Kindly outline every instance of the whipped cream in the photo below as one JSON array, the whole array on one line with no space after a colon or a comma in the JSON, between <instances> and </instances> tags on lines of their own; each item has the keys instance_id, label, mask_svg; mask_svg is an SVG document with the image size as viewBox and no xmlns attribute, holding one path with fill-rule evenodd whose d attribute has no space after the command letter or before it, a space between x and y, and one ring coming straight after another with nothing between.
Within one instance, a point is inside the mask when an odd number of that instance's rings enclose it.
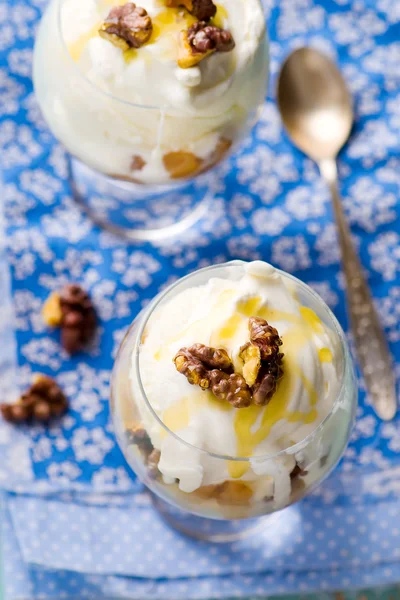
<instances>
[{"instance_id":1,"label":"whipped cream","mask_svg":"<svg viewBox=\"0 0 400 600\"><path fill-rule=\"evenodd\" d=\"M268 73L264 16L260 0L219 0L215 23L232 31L236 46L232 52L212 54L190 70L177 67L178 40L179 32L193 24L193 17L183 9L166 8L163 0L140 0L139 5L147 10L153 21L153 36L144 47L126 53L98 35L100 26L113 6L126 3L119 0L62 0L59 32L58 1L52 0L39 30L35 54L34 75L36 92L45 117L55 134L71 152L90 166L107 174L129 177L143 183L165 183L171 180L171 175L161 158L171 152L189 152L205 163L214 159L222 140L232 142L246 134L265 98ZM132 157L139 155L146 163L144 169L132 171Z\"/></svg>"},{"instance_id":2,"label":"whipped cream","mask_svg":"<svg viewBox=\"0 0 400 600\"><path fill-rule=\"evenodd\" d=\"M210 279L207 284L184 290L158 308L148 321L139 357L140 377L149 402L161 420L177 437L166 434L162 426L144 410L142 417L153 444L161 453L159 468L166 482L178 479L180 490L190 493L201 487L233 480L253 481L254 501L272 495L276 506L283 506L288 500L291 489L290 474L301 456L298 447L296 456L288 452L267 461L262 457L275 455L304 440L328 415L338 391L339 380L335 349L336 337L310 308L301 305L297 297L295 283L282 277L271 265L259 261L243 265L245 274L239 281L232 279L228 268L226 279ZM240 348L249 340L248 319L252 316L260 316L277 329L283 341L284 375L273 398L266 407L253 406L247 409L236 409L227 403L219 402L212 393L191 385L175 368L173 358L180 349L198 343L226 349L234 363L235 371L241 372ZM133 365L131 383L135 397L139 396L137 377ZM319 444L314 450L316 462L326 450ZM248 462L212 457L208 453L232 458L249 458Z\"/></svg>"}]
</instances>

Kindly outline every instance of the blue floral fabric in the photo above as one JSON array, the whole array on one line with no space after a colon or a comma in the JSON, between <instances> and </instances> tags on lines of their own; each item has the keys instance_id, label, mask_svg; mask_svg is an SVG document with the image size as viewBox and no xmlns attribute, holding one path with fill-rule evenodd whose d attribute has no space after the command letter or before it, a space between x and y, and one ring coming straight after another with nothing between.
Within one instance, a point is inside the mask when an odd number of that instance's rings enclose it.
<instances>
[{"instance_id":1,"label":"blue floral fabric","mask_svg":"<svg viewBox=\"0 0 400 600\"><path fill-rule=\"evenodd\" d=\"M222 597L270 591L282 592L315 587L314 565L327 575L323 581L330 588L400 580L399 529L380 526L398 514L400 483L400 417L387 424L376 418L360 378L360 403L356 425L349 447L336 473L294 512L300 517L299 543L286 541L274 563L268 540L254 542L260 559L254 563L254 549L243 550L240 561L230 547L217 564L206 560L211 550L192 548L193 543L174 538L175 549L161 571L155 549L142 557L133 529L108 561L114 566L118 556L132 555L131 565L147 560L142 572L109 566L93 573L93 564L104 564L92 553L103 546L91 526L85 539L69 540L68 520L55 519L53 532L39 526L53 499L64 516L74 509L75 518L89 525L96 514L107 530L113 519L128 519L132 526L140 522L142 489L125 462L114 438L108 407L110 371L118 346L134 316L158 291L177 278L199 267L236 258L267 260L310 284L328 303L347 330L342 276L328 189L321 180L315 165L292 147L282 130L274 99L275 76L283 59L292 49L309 43L325 51L338 62L355 97L356 124L349 144L340 156L339 167L344 204L395 359L396 375L400 376L400 163L398 152L400 124L400 4L399 0L270 0L267 13L271 43L272 84L260 121L252 136L227 164L211 212L195 227L179 238L156 244L128 245L93 226L71 199L65 153L50 133L36 104L31 79L33 38L45 0L0 0L0 147L3 176L2 203L6 232L4 253L0 250L0 371L3 383L0 400L7 400L28 384L34 371L56 376L71 401L71 410L61 423L48 429L39 426L19 431L0 421L0 486L7 491L4 524L16 552L7 552L8 570L21 576L6 578L8 597L62 597L70 571L80 571L76 578L81 597L128 596L204 598L209 585ZM68 281L77 280L90 290L102 321L98 336L87 354L71 359L61 349L57 333L48 330L40 318L40 307L51 291ZM79 544L80 552L71 551L74 561L55 549L47 555L51 538L66 536L65 545ZM182 571L183 582L171 582L168 575L178 556L189 564ZM166 533L162 524L151 533L156 550ZM10 269L14 317L12 321L8 273L1 258L5 252ZM292 570L292 552L303 557L297 569ZM91 554L90 567L78 559L82 552ZM332 512L332 525L326 538L327 522ZM203 559L204 569L190 570ZM187 582L200 575L201 585ZM226 577L225 561L229 562L231 576ZM115 504L115 515L103 506ZM148 535L142 522L139 534ZM17 376L13 363L14 356L19 367ZM24 521L30 513L32 528ZM367 574L359 565L369 564Z\"/></svg>"}]
</instances>

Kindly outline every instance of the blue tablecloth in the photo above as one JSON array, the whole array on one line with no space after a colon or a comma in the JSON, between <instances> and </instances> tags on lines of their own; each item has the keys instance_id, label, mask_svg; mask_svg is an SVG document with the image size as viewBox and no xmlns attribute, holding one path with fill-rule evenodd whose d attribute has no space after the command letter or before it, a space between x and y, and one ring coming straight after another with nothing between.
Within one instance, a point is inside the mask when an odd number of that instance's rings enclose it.
<instances>
[{"instance_id":1,"label":"blue tablecloth","mask_svg":"<svg viewBox=\"0 0 400 600\"><path fill-rule=\"evenodd\" d=\"M17 384L23 389L36 371L55 375L71 400L71 410L59 426L15 429L0 421L0 485L5 492L2 522L5 541L6 598L133 597L186 599L255 595L379 584L400 580L400 419L384 424L375 416L360 380L361 393L357 424L348 450L335 474L313 496L285 513L279 534L214 548L187 540L167 530L153 513L141 486L129 470L115 442L108 409L110 370L118 345L133 317L166 283L198 267L235 258L251 259L264 258L312 285L331 306L346 330L343 284L328 191L313 164L293 148L282 132L273 97L267 100L257 130L229 164L209 216L179 240L170 240L155 247L145 244L129 246L92 226L72 201L66 180L66 162L63 150L51 136L36 105L30 79L33 37L43 0L0 1L0 143L4 185L2 196L6 228L6 252L10 268L15 321L11 319L7 269L0 267L0 346L1 400L9 398ZM392 0L276 0L268 12L272 65L272 91L278 67L289 50L308 43L325 50L338 61L355 96L357 123L350 143L341 156L339 165L345 206L385 327L400 375L400 245L399 70L400 48L399 3ZM89 354L71 359L61 350L57 334L47 330L39 317L40 306L51 290L70 280L77 280L90 289L102 320L98 337Z\"/></svg>"}]
</instances>

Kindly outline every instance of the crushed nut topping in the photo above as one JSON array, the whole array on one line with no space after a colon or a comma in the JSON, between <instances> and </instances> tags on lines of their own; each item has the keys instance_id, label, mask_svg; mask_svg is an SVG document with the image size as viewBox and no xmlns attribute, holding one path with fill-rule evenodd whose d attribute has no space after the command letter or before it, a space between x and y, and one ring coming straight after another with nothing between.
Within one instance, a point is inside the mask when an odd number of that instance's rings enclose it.
<instances>
[{"instance_id":1,"label":"crushed nut topping","mask_svg":"<svg viewBox=\"0 0 400 600\"><path fill-rule=\"evenodd\" d=\"M213 25L209 25L204 21L197 22L186 31L182 31L179 40L178 65L184 69L193 67L206 57L215 52L229 52L235 47L235 43L230 32Z\"/></svg>"},{"instance_id":2,"label":"crushed nut topping","mask_svg":"<svg viewBox=\"0 0 400 600\"><path fill-rule=\"evenodd\" d=\"M63 347L69 354L73 354L82 350L94 335L96 329L97 321L96 313L89 295L77 284L68 284L59 292L53 292L44 305L42 315L45 321L50 327L61 327L61 342Z\"/></svg>"},{"instance_id":3,"label":"crushed nut topping","mask_svg":"<svg viewBox=\"0 0 400 600\"><path fill-rule=\"evenodd\" d=\"M9 422L15 424L26 423L33 420L46 423L52 419L61 417L68 410L68 402L62 390L54 380L44 375L37 375L29 389L25 392L17 402L13 404L4 404L0 405L0 410L4 419Z\"/></svg>"},{"instance_id":4,"label":"crushed nut topping","mask_svg":"<svg viewBox=\"0 0 400 600\"><path fill-rule=\"evenodd\" d=\"M112 8L108 16L104 22L99 32L100 36L109 41L126 52L129 48L139 48L145 44L151 37L153 29L152 21L146 10L132 2Z\"/></svg>"},{"instance_id":5,"label":"crushed nut topping","mask_svg":"<svg viewBox=\"0 0 400 600\"><path fill-rule=\"evenodd\" d=\"M253 404L260 406L266 406L277 390L278 383L283 373L283 354L279 352L282 341L276 329L272 327L263 319L252 317L249 321L250 342L241 347L239 357L243 363L242 375L234 372L232 361L225 349L216 349L200 344L195 344L189 348L182 348L174 358L176 369L185 376L191 385L198 385L204 390L209 389L217 399L228 402L236 408L245 408Z\"/></svg>"},{"instance_id":6,"label":"crushed nut topping","mask_svg":"<svg viewBox=\"0 0 400 600\"><path fill-rule=\"evenodd\" d=\"M172 8L184 7L193 15L200 21L208 21L216 16L217 8L212 0L165 0L167 7L174 7Z\"/></svg>"}]
</instances>

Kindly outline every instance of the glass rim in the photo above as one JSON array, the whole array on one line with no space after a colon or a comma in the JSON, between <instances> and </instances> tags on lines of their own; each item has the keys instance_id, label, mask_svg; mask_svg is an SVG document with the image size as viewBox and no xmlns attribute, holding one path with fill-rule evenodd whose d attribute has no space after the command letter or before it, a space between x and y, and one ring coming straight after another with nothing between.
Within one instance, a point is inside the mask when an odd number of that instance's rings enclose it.
<instances>
[{"instance_id":1,"label":"glass rim","mask_svg":"<svg viewBox=\"0 0 400 600\"><path fill-rule=\"evenodd\" d=\"M170 108L182 112L182 109L177 108L169 104L159 106L157 105L150 105L131 102L115 95L100 87L88 77L84 73L73 59L70 53L64 36L62 20L62 7L66 0L55 0L57 7L57 19L58 31L61 41L61 45L67 57L67 59L73 68L86 84L87 84L97 92L114 101L136 109L158 111L164 111ZM266 13L265 4L265 0L260 0L265 17ZM266 27L263 36L268 42L267 28ZM196 117L197 119L203 117Z\"/></svg>"},{"instance_id":2,"label":"glass rim","mask_svg":"<svg viewBox=\"0 0 400 600\"><path fill-rule=\"evenodd\" d=\"M335 332L339 341L343 366L341 375L341 379L335 399L328 414L310 433L297 443L272 454L241 457L219 454L200 448L184 440L176 433L170 430L157 413L150 402L144 388L140 372L140 350L143 333L151 317L165 298L181 284L197 275L198 273L211 272L222 267L229 268L243 266L248 261L235 260L196 270L175 282L155 298L145 310L143 321L139 328L132 356L134 356L135 376L139 386L139 390L143 397L147 407L156 420L167 433L186 446L191 449L216 459L241 463L262 462L277 458L288 453L293 454L304 448L315 435L327 426L341 402L345 388L346 375L351 361L343 331L336 317L326 303L314 290L297 278L279 269L275 269L277 273L285 278L290 280L300 287L320 304L331 320ZM134 324L133 322L125 338L126 341ZM120 350L124 347L123 341Z\"/></svg>"}]
</instances>

